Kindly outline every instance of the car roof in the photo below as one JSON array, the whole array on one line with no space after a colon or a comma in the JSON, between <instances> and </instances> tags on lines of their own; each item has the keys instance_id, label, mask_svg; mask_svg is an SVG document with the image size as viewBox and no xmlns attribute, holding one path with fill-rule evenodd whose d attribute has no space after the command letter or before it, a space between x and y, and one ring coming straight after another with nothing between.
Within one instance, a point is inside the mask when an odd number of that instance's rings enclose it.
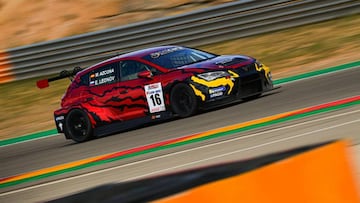
<instances>
[{"instance_id":1,"label":"car roof","mask_svg":"<svg viewBox=\"0 0 360 203\"><path fill-rule=\"evenodd\" d=\"M127 53L116 56L105 60L98 63L92 65L86 68L77 75L81 75L85 74L91 70L93 70L93 68L101 64L104 64L108 62L120 59L133 58L141 58L152 53L161 51L161 50L174 48L181 47L183 46L168 45L164 46L160 46L148 48L143 49Z\"/></svg>"}]
</instances>

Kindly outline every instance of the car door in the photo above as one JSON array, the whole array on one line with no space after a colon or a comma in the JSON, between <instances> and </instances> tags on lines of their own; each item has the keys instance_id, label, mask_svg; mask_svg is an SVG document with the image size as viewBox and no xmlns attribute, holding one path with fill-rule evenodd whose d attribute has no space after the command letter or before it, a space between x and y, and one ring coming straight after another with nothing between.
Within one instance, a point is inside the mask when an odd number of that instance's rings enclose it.
<instances>
[{"instance_id":1,"label":"car door","mask_svg":"<svg viewBox=\"0 0 360 203\"><path fill-rule=\"evenodd\" d=\"M113 63L104 64L100 65L84 76L84 80L88 85L88 89L82 92L85 101L82 105L84 109L85 107L89 113L90 112L96 120L96 121L101 123L104 122L109 123L115 120L120 120L119 114L121 113L121 109L119 107L118 91L119 73L119 69L118 62L111 62Z\"/></svg>"},{"instance_id":2,"label":"car door","mask_svg":"<svg viewBox=\"0 0 360 203\"><path fill-rule=\"evenodd\" d=\"M127 120L131 119L145 116L154 113L165 111L164 97L160 81L159 81L158 77L139 77L139 74L148 72L149 74L156 73L156 69L148 65L138 61L132 60L125 60L119 62L120 72L120 81L118 85L120 97L124 100L125 104L122 112L123 119Z\"/></svg>"}]
</instances>

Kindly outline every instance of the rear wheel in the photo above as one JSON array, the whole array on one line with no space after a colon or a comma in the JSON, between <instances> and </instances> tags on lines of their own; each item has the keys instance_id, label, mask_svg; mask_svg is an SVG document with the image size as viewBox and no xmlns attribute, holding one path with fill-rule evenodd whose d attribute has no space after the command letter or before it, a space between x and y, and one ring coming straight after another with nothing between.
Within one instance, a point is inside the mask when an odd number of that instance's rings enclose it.
<instances>
[{"instance_id":1,"label":"rear wheel","mask_svg":"<svg viewBox=\"0 0 360 203\"><path fill-rule=\"evenodd\" d=\"M173 110L174 113L181 117L187 117L193 115L196 111L198 106L198 102L193 90L187 85L182 83L175 85L171 92L170 99L171 106Z\"/></svg>"},{"instance_id":2,"label":"rear wheel","mask_svg":"<svg viewBox=\"0 0 360 203\"><path fill-rule=\"evenodd\" d=\"M66 135L75 141L78 142L83 142L88 140L92 138L93 136L93 131L90 120L87 115L84 111L78 109L74 109L67 115L65 123L65 127L66 127L65 131Z\"/></svg>"}]
</instances>

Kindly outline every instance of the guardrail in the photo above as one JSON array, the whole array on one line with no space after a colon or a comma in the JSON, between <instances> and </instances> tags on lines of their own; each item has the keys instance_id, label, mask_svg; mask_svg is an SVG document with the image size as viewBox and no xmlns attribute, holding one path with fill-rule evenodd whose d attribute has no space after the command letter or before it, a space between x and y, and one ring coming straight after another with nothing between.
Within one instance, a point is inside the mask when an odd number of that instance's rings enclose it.
<instances>
[{"instance_id":1,"label":"guardrail","mask_svg":"<svg viewBox=\"0 0 360 203\"><path fill-rule=\"evenodd\" d=\"M244 0L229 3L197 11L175 16L151 20L111 29L74 36L57 40L9 49L0 54L0 83L14 80L18 80L57 73L65 69L70 69L75 66L85 67L115 55L155 45L174 44L179 44L187 46L197 46L274 31L287 28L331 19L360 12L360 0L280 0L266 1Z\"/></svg>"}]
</instances>

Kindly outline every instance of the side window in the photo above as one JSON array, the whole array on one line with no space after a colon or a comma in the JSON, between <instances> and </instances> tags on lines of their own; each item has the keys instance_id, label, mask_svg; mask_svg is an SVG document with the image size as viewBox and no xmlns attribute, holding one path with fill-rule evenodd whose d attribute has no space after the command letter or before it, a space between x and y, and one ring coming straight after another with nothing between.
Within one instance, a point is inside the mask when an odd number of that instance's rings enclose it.
<instances>
[{"instance_id":1,"label":"side window","mask_svg":"<svg viewBox=\"0 0 360 203\"><path fill-rule=\"evenodd\" d=\"M118 72L117 63L111 63L113 64L109 64L102 67L100 67L93 71L89 74L89 86L96 86L106 84L110 84L115 82L119 80L117 76L118 76Z\"/></svg>"},{"instance_id":2,"label":"side window","mask_svg":"<svg viewBox=\"0 0 360 203\"><path fill-rule=\"evenodd\" d=\"M158 73L157 69L143 63L136 61L129 60L127 61L121 61L120 64L120 75L121 81L124 81L136 79L138 78L138 73L142 72L147 70L153 72L151 73L156 74Z\"/></svg>"},{"instance_id":3,"label":"side window","mask_svg":"<svg viewBox=\"0 0 360 203\"><path fill-rule=\"evenodd\" d=\"M89 84L89 74L88 73L80 77L81 82L81 86L82 85L88 86Z\"/></svg>"}]
</instances>

